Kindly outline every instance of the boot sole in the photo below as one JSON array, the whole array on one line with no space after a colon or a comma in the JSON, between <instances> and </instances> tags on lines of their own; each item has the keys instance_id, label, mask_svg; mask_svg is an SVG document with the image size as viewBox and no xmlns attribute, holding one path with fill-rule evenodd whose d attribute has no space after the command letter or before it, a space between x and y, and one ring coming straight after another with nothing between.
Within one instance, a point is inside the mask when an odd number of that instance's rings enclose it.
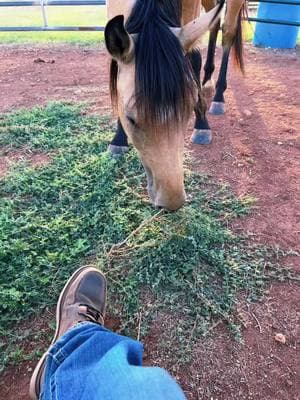
<instances>
[{"instance_id":1,"label":"boot sole","mask_svg":"<svg viewBox=\"0 0 300 400\"><path fill-rule=\"evenodd\" d=\"M74 280L78 278L82 272L90 271L94 271L100 274L106 282L106 279L103 273L96 268L91 266L83 266L74 272L65 285L63 289L60 294L57 305L56 310L56 328L54 336L50 345L47 351L43 355L36 366L31 378L30 382L29 393L31 400L38 400L40 393L40 384L41 380L45 367L46 358L49 350L56 341L57 341L60 328L61 314L61 309L63 302L65 298L65 294ZM105 304L106 302L106 284L105 286ZM105 315L105 308L104 306L103 319Z\"/></svg>"}]
</instances>

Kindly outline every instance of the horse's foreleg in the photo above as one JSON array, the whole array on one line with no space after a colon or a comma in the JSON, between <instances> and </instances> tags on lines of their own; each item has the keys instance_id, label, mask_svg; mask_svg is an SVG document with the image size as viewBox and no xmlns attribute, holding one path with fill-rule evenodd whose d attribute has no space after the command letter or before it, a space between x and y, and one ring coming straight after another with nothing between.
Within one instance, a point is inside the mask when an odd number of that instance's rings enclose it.
<instances>
[{"instance_id":1,"label":"horse's foreleg","mask_svg":"<svg viewBox=\"0 0 300 400\"><path fill-rule=\"evenodd\" d=\"M121 155L127 152L128 150L128 141L127 136L123 128L119 119L118 120L117 125L117 129L115 135L108 148L110 152L114 155Z\"/></svg>"},{"instance_id":2,"label":"horse's foreleg","mask_svg":"<svg viewBox=\"0 0 300 400\"><path fill-rule=\"evenodd\" d=\"M198 81L199 90L198 97L198 101L195 108L195 117L196 117L193 134L191 138L192 143L197 144L201 144L203 145L210 144L212 139L212 133L208 121L206 117L206 103L202 96L201 90L200 75L202 61L201 58L201 54L199 50L193 50L193 52L189 54L189 57L196 77Z\"/></svg>"}]
</instances>

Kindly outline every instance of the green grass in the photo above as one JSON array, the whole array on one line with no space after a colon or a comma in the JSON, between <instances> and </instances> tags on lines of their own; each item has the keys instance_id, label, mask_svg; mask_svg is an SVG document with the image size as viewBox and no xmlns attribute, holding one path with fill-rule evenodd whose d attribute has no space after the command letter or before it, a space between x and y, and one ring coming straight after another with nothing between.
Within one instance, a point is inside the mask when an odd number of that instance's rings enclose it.
<instances>
[{"instance_id":1,"label":"green grass","mask_svg":"<svg viewBox=\"0 0 300 400\"><path fill-rule=\"evenodd\" d=\"M261 296L269 279L273 277L284 279L290 274L288 270L281 270L274 260L274 253L263 248L249 245L245 238L237 237L229 228L231 220L246 215L254 201L250 197L236 198L226 185L217 184L204 176L186 171L186 186L193 199L176 213L158 212L150 206L145 191L145 175L135 152L131 151L125 158L117 160L110 157L106 151L108 141L112 135L112 129L108 119L84 115L83 107L56 103L46 107L20 111L0 118L0 147L6 151L25 147L28 151L49 152L54 156L49 164L36 169L25 163L16 165L0 183L0 366L23 357L21 339L35 341L40 328L33 325L24 331L13 330L15 324L54 305L64 282L77 267L92 259L107 275L109 284L109 313L121 319L121 331L136 336L140 325L142 338L146 333L149 324L158 311L175 317L176 328L164 332L173 349L175 340L178 353L186 354L198 338L209 330L214 322L223 319L237 333L239 324L234 312L236 302L242 291L250 302Z\"/></svg>"},{"instance_id":2,"label":"green grass","mask_svg":"<svg viewBox=\"0 0 300 400\"><path fill-rule=\"evenodd\" d=\"M51 26L105 26L107 20L106 13L106 8L102 6L47 6L48 24ZM81 32L0 32L0 43L53 43L59 42L91 44L96 44L103 40L103 32ZM0 8L0 26L42 26L43 24L40 7L9 7L5 8Z\"/></svg>"}]
</instances>

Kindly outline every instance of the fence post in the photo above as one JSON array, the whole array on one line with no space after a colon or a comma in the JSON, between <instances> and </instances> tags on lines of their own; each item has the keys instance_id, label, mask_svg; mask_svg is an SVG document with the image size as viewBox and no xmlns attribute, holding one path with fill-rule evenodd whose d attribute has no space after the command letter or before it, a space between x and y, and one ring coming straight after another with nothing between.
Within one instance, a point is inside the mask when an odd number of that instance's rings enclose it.
<instances>
[{"instance_id":1,"label":"fence post","mask_svg":"<svg viewBox=\"0 0 300 400\"><path fill-rule=\"evenodd\" d=\"M40 0L41 8L43 19L44 27L46 28L48 26L47 13L46 9L45 8L45 0Z\"/></svg>"}]
</instances>

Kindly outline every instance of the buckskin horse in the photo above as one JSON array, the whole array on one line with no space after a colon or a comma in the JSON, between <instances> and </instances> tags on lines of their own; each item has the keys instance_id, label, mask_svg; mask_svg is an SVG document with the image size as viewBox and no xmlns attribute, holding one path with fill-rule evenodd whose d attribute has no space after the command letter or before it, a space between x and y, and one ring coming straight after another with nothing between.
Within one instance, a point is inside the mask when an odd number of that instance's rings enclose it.
<instances>
[{"instance_id":1,"label":"buckskin horse","mask_svg":"<svg viewBox=\"0 0 300 400\"><path fill-rule=\"evenodd\" d=\"M220 23L220 15L224 4L224 0L213 7L207 5L210 10L199 17L200 2L188 0L109 0L108 5L108 15L110 19L105 29L105 40L107 48L112 57L110 72L110 87L112 102L118 114L118 125L116 134L110 145L110 150L114 153L121 153L127 150L127 135L137 150L147 175L147 189L152 202L157 207L162 207L172 210L178 209L185 201L183 170L183 151L184 133L193 110L196 116L195 128L192 140L197 143L206 141L210 131L206 116L206 104L202 97L200 81L201 57L200 53L196 48L198 40L206 31L211 30L209 51L212 55L215 32ZM206 68L208 72L213 69L213 57L211 56Z\"/></svg>"}]
</instances>

